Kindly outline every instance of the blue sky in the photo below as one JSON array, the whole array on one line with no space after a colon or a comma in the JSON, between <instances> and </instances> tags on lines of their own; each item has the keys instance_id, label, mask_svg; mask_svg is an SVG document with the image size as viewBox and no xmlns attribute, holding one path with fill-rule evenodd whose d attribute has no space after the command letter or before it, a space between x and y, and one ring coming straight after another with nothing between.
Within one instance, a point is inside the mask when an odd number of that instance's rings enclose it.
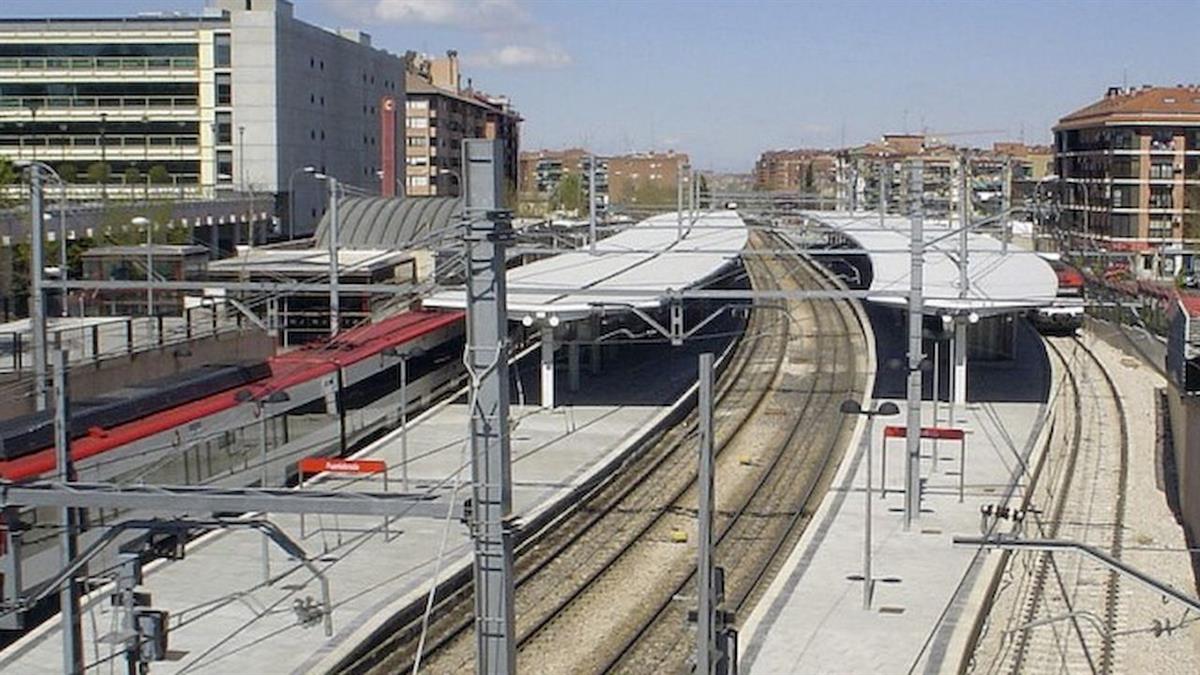
<instances>
[{"instance_id":1,"label":"blue sky","mask_svg":"<svg viewBox=\"0 0 1200 675\"><path fill-rule=\"evenodd\" d=\"M1100 97L1108 85L1200 82L1200 41L1194 38L1200 19L1200 0L984 2L866 2L555 0L295 0L297 16L319 25L357 27L371 33L376 45L398 53L410 49L435 54L458 49L477 88L510 95L525 117L523 148L584 145L606 153L652 148L686 150L702 169L748 171L761 150L782 147L827 147L864 142L887 132L926 131L947 134L950 141L980 145L1003 139L1048 142L1055 119ZM0 0L0 16L132 14L147 11L198 11L204 0Z\"/></svg>"}]
</instances>

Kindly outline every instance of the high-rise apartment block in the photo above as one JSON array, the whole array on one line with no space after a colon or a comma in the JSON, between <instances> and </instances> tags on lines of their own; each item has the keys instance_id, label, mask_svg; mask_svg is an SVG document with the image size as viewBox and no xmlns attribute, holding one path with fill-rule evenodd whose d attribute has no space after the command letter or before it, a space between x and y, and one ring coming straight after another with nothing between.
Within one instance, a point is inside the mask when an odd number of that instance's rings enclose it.
<instances>
[{"instance_id":1,"label":"high-rise apartment block","mask_svg":"<svg viewBox=\"0 0 1200 675\"><path fill-rule=\"evenodd\" d=\"M295 226L300 233L309 229L323 207L323 191L304 172L305 166L374 192L395 182L404 170L403 114L405 70L403 58L371 46L370 36L352 29L333 32L296 20L288 0L216 0L199 16L158 14L110 19L9 19L0 21L0 157L39 160L54 166L80 198L133 196L166 190L196 197L230 189L275 199L275 212L288 216L288 184L295 184Z\"/></svg>"},{"instance_id":2,"label":"high-rise apartment block","mask_svg":"<svg viewBox=\"0 0 1200 675\"><path fill-rule=\"evenodd\" d=\"M1135 254L1141 274L1170 275L1192 267L1190 249L1180 247L1187 241L1200 237L1200 85L1170 87L1110 88L1101 100L1063 117L1055 128L1055 165L1060 178L1061 224L1085 241L1103 245L1110 251L1126 250Z\"/></svg>"},{"instance_id":3,"label":"high-rise apartment block","mask_svg":"<svg viewBox=\"0 0 1200 675\"><path fill-rule=\"evenodd\" d=\"M407 70L406 81L407 93L405 131L407 171L406 193L411 196L460 195L462 170L461 143L466 138L501 139L505 148L505 175L512 192L516 191L519 175L518 163L520 118L507 97L490 95L474 88L470 80L464 89L457 53L450 50L444 58L430 59L412 52L406 55Z\"/></svg>"}]
</instances>

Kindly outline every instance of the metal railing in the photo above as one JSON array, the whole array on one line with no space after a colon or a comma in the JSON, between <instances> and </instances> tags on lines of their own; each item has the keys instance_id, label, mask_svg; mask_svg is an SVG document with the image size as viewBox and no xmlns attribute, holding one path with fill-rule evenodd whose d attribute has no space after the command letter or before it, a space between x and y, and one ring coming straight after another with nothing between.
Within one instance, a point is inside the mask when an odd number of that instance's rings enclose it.
<instances>
[{"instance_id":1,"label":"metal railing","mask_svg":"<svg viewBox=\"0 0 1200 675\"><path fill-rule=\"evenodd\" d=\"M98 57L0 57L0 71L31 71L60 70L83 71L160 70L178 69L183 70L194 70L198 68L198 59L194 57L142 57L126 56Z\"/></svg>"},{"instance_id":2,"label":"metal railing","mask_svg":"<svg viewBox=\"0 0 1200 675\"><path fill-rule=\"evenodd\" d=\"M191 110L199 105L197 96L144 96L115 95L105 96L0 96L0 109L16 110L29 109L45 110L50 109L94 109L101 108L158 110L181 108Z\"/></svg>"}]
</instances>

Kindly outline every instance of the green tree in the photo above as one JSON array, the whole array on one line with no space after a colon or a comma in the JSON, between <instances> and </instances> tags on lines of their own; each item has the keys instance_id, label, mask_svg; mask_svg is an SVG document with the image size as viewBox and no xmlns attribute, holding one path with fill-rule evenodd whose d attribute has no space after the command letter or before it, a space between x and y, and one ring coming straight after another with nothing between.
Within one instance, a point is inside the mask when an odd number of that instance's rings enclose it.
<instances>
[{"instance_id":1,"label":"green tree","mask_svg":"<svg viewBox=\"0 0 1200 675\"><path fill-rule=\"evenodd\" d=\"M699 202L698 204L700 208L712 208L712 199L710 190L706 178L703 174L699 174L698 181L698 189L699 193L698 198Z\"/></svg>"},{"instance_id":2,"label":"green tree","mask_svg":"<svg viewBox=\"0 0 1200 675\"><path fill-rule=\"evenodd\" d=\"M148 176L152 184L159 185L163 185L171 183L171 175L165 166L161 164L156 164L149 169Z\"/></svg>"},{"instance_id":3,"label":"green tree","mask_svg":"<svg viewBox=\"0 0 1200 675\"><path fill-rule=\"evenodd\" d=\"M6 205L11 201L16 201L8 199L8 186L16 184L20 179L19 174L12 165L11 161L0 157L0 205Z\"/></svg>"},{"instance_id":4,"label":"green tree","mask_svg":"<svg viewBox=\"0 0 1200 675\"><path fill-rule=\"evenodd\" d=\"M78 168L74 163L67 162L59 165L57 169L57 172L64 182L71 183L76 182L78 178Z\"/></svg>"},{"instance_id":5,"label":"green tree","mask_svg":"<svg viewBox=\"0 0 1200 675\"><path fill-rule=\"evenodd\" d=\"M557 209L579 213L585 204L582 180L578 174L569 174L562 177L555 189L552 202Z\"/></svg>"},{"instance_id":6,"label":"green tree","mask_svg":"<svg viewBox=\"0 0 1200 675\"><path fill-rule=\"evenodd\" d=\"M810 194L814 191L815 185L815 179L813 163L810 161L806 163L803 178L803 193Z\"/></svg>"},{"instance_id":7,"label":"green tree","mask_svg":"<svg viewBox=\"0 0 1200 675\"><path fill-rule=\"evenodd\" d=\"M88 182L98 184L108 182L111 176L111 166L105 163L99 162L94 162L88 166L86 175Z\"/></svg>"},{"instance_id":8,"label":"green tree","mask_svg":"<svg viewBox=\"0 0 1200 675\"><path fill-rule=\"evenodd\" d=\"M137 185L143 182L141 172L134 166L130 166L125 171L123 175L124 183L129 186Z\"/></svg>"}]
</instances>

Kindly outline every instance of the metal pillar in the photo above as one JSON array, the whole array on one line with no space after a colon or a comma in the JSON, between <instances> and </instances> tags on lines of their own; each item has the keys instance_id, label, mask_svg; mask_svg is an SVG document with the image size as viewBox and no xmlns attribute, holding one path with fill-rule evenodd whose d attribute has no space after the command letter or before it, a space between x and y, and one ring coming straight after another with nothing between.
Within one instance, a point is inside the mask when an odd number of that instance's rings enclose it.
<instances>
[{"instance_id":1,"label":"metal pillar","mask_svg":"<svg viewBox=\"0 0 1200 675\"><path fill-rule=\"evenodd\" d=\"M965 406L967 401L967 334L968 326L964 317L958 317L955 322L955 330L953 344L953 395L952 406Z\"/></svg>"},{"instance_id":2,"label":"metal pillar","mask_svg":"<svg viewBox=\"0 0 1200 675\"><path fill-rule=\"evenodd\" d=\"M338 252L339 246L338 239L339 217L338 194L338 180L330 175L328 179L330 193L329 198L330 225L329 230L329 271L330 337L336 336L340 329L339 278Z\"/></svg>"},{"instance_id":3,"label":"metal pillar","mask_svg":"<svg viewBox=\"0 0 1200 675\"><path fill-rule=\"evenodd\" d=\"M35 394L35 404L38 411L46 410L49 406L49 397L47 389L47 347L45 293L43 285L44 262L43 221L43 190L41 176L41 167L32 163L29 167L31 203L31 247L30 252L31 308L29 315L33 337Z\"/></svg>"},{"instance_id":4,"label":"metal pillar","mask_svg":"<svg viewBox=\"0 0 1200 675\"><path fill-rule=\"evenodd\" d=\"M74 480L74 471L71 463L69 422L70 418L67 369L68 351L55 348L52 358L54 362L55 420L55 444L58 479L65 482ZM63 672L73 674L84 672L80 603L81 593L76 576L72 573L63 583L60 593L60 607L63 630ZM60 520L62 527L60 534L60 555L63 568L68 568L77 556L78 512L73 507L61 507Z\"/></svg>"},{"instance_id":5,"label":"metal pillar","mask_svg":"<svg viewBox=\"0 0 1200 675\"><path fill-rule=\"evenodd\" d=\"M515 672L512 539L510 522L512 500L509 427L509 391L505 257L505 241L512 229L506 215L495 212L501 200L502 188L503 147L497 140L468 139L463 142L465 170L468 263L467 274L468 342L470 371L475 387L470 415L470 435L472 455L472 530L474 545L476 672L481 675L509 675Z\"/></svg>"},{"instance_id":6,"label":"metal pillar","mask_svg":"<svg viewBox=\"0 0 1200 675\"><path fill-rule=\"evenodd\" d=\"M706 675L714 674L717 658L715 653L716 639L716 604L713 562L714 462L713 451L713 370L714 358L712 352L699 355L699 428L698 503L698 540L697 594L698 598L696 644L696 673Z\"/></svg>"},{"instance_id":7,"label":"metal pillar","mask_svg":"<svg viewBox=\"0 0 1200 675\"><path fill-rule=\"evenodd\" d=\"M906 448L904 506L904 529L908 531L913 520L919 517L920 499L920 472L919 461L922 394L922 370L923 268L923 253L924 247L922 201L923 189L923 161L917 159L911 163L909 193L918 196L913 202L910 217L911 224L910 251L911 259L909 301Z\"/></svg>"},{"instance_id":8,"label":"metal pillar","mask_svg":"<svg viewBox=\"0 0 1200 675\"><path fill-rule=\"evenodd\" d=\"M554 354L555 350L554 335L554 328L548 324L542 324L541 329L541 363L540 367L541 385L541 404L544 409L555 409L554 391L555 376L554 369Z\"/></svg>"},{"instance_id":9,"label":"metal pillar","mask_svg":"<svg viewBox=\"0 0 1200 675\"><path fill-rule=\"evenodd\" d=\"M258 407L260 422L260 441L261 461L260 486L264 489L268 487L268 434L267 415L265 406L260 400ZM271 581L269 550L270 546L269 537L264 534L261 539L261 551L263 579L263 584L270 585ZM263 517L269 517L264 512Z\"/></svg>"},{"instance_id":10,"label":"metal pillar","mask_svg":"<svg viewBox=\"0 0 1200 675\"><path fill-rule=\"evenodd\" d=\"M147 316L151 317L155 315L154 306L153 283L154 281L153 262L153 221L147 221L146 227L147 233Z\"/></svg>"},{"instance_id":11,"label":"metal pillar","mask_svg":"<svg viewBox=\"0 0 1200 675\"><path fill-rule=\"evenodd\" d=\"M867 610L871 608L874 581L872 565L873 525L872 493L873 475L873 435L874 409L868 412L865 428L866 479L865 490L864 556L863 563L863 609ZM882 461L887 461L885 455Z\"/></svg>"},{"instance_id":12,"label":"metal pillar","mask_svg":"<svg viewBox=\"0 0 1200 675\"><path fill-rule=\"evenodd\" d=\"M589 194L589 237L590 253L595 256L596 250L597 239L596 224L596 202L595 179L595 155L589 156L589 174L588 178Z\"/></svg>"},{"instance_id":13,"label":"metal pillar","mask_svg":"<svg viewBox=\"0 0 1200 675\"><path fill-rule=\"evenodd\" d=\"M879 192L879 216L881 229L885 226L888 198L888 192L890 180L890 164L886 161L881 164L879 183L880 187Z\"/></svg>"},{"instance_id":14,"label":"metal pillar","mask_svg":"<svg viewBox=\"0 0 1200 675\"><path fill-rule=\"evenodd\" d=\"M568 372L569 388L571 392L577 392L580 388L580 352L578 338L577 336L568 344Z\"/></svg>"},{"instance_id":15,"label":"metal pillar","mask_svg":"<svg viewBox=\"0 0 1200 675\"><path fill-rule=\"evenodd\" d=\"M1012 234L1011 222L1012 184L1012 165L1011 160L1006 160L1003 175L1001 215L1002 233L1002 254L1007 255L1010 241Z\"/></svg>"},{"instance_id":16,"label":"metal pillar","mask_svg":"<svg viewBox=\"0 0 1200 675\"><path fill-rule=\"evenodd\" d=\"M402 492L407 492L409 488L408 475L408 469L407 418L408 401L407 392L408 373L407 368L407 355L402 355L400 363L400 420L401 470Z\"/></svg>"},{"instance_id":17,"label":"metal pillar","mask_svg":"<svg viewBox=\"0 0 1200 675\"><path fill-rule=\"evenodd\" d=\"M599 318L593 315L589 320L588 326L589 352L589 368L592 375L599 375L601 368L601 346L599 342L600 329Z\"/></svg>"},{"instance_id":18,"label":"metal pillar","mask_svg":"<svg viewBox=\"0 0 1200 675\"><path fill-rule=\"evenodd\" d=\"M677 209L676 213L677 217L677 234L676 241L682 240L683 224L683 212L684 176L685 164L677 164Z\"/></svg>"}]
</instances>

